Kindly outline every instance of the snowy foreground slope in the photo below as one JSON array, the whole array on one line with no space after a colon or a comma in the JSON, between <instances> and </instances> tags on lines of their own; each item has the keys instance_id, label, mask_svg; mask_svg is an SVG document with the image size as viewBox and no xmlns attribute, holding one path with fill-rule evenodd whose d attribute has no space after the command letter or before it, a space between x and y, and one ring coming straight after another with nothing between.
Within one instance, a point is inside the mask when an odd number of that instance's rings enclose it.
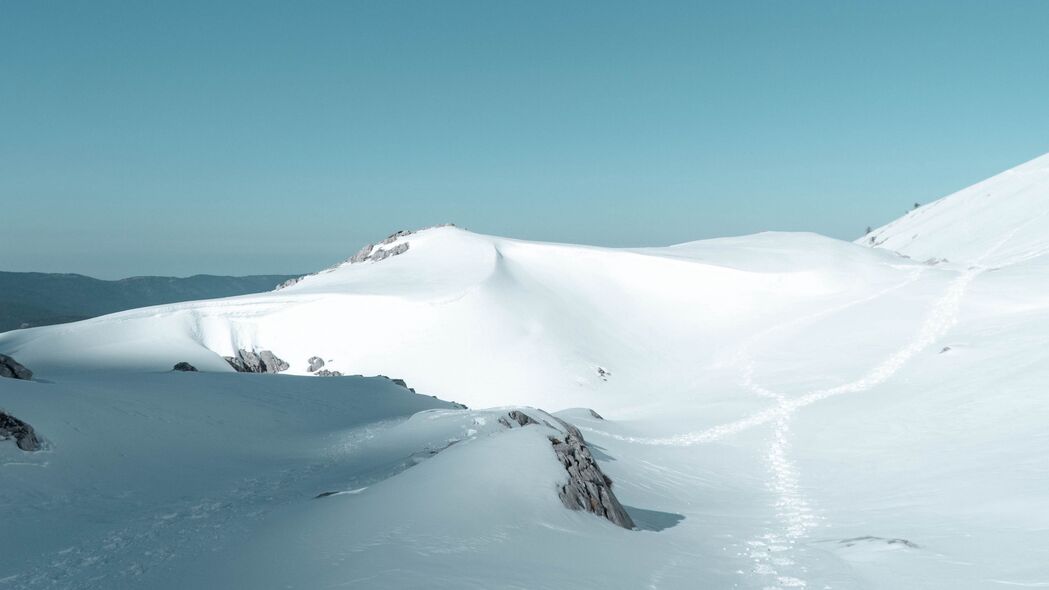
<instances>
[{"instance_id":1,"label":"snowy foreground slope","mask_svg":"<svg viewBox=\"0 0 1049 590\"><path fill-rule=\"evenodd\" d=\"M36 371L34 383L0 378L0 407L36 427L50 447L32 454L0 441L0 503L6 535L0 535L0 588L1028 588L1049 587L1049 224L1049 160L1042 158L918 210L853 245L811 234L763 234L644 249L609 249L502 239L445 227L394 237L377 249L398 254L339 265L272 293L141 309L72 324L0 334L0 351ZM555 490L566 477L550 446L547 426L503 428L499 406L530 406L552 412L580 428L638 528L627 531L591 514L564 509ZM267 349L291 365L284 375L234 374L222 356ZM409 391L383 378L310 376L310 357L320 357L329 371L401 377L421 393L468 404L471 411ZM179 360L193 363L202 373L169 373Z\"/></svg>"}]
</instances>

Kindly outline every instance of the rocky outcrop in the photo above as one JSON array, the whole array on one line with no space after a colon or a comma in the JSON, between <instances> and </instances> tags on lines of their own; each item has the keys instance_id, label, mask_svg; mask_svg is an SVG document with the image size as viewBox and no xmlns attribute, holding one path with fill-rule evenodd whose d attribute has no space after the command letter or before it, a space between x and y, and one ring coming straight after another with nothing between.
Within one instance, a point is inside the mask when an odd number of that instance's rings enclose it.
<instances>
[{"instance_id":1,"label":"rocky outcrop","mask_svg":"<svg viewBox=\"0 0 1049 590\"><path fill-rule=\"evenodd\" d=\"M36 451L41 449L43 445L41 440L30 425L1 410L0 411L0 441L7 440L13 438L17 447L24 451Z\"/></svg>"},{"instance_id":2,"label":"rocky outcrop","mask_svg":"<svg viewBox=\"0 0 1049 590\"><path fill-rule=\"evenodd\" d=\"M187 362L179 362L173 366L173 371L188 372L198 372L198 369L189 363Z\"/></svg>"},{"instance_id":3,"label":"rocky outcrop","mask_svg":"<svg viewBox=\"0 0 1049 590\"><path fill-rule=\"evenodd\" d=\"M579 430L562 420L555 418L564 428L566 433L563 439L551 438L555 454L569 475L569 481L560 487L559 496L565 506L571 509L591 512L606 519L619 526L629 529L635 528L635 524L615 495L612 490L612 480L603 473L592 456Z\"/></svg>"},{"instance_id":4,"label":"rocky outcrop","mask_svg":"<svg viewBox=\"0 0 1049 590\"><path fill-rule=\"evenodd\" d=\"M33 375L32 371L27 368L16 361L11 357L0 353L0 377L10 378L24 380L31 380Z\"/></svg>"},{"instance_id":5,"label":"rocky outcrop","mask_svg":"<svg viewBox=\"0 0 1049 590\"><path fill-rule=\"evenodd\" d=\"M567 473L569 479L558 487L558 494L563 504L570 509L591 512L623 528L635 529L635 524L612 490L613 481L603 473L590 451L580 431L574 426L557 417L548 415L555 423L542 419L542 424L530 415L520 410L513 410L497 420L500 424L508 428L544 425L561 434L549 437L556 457Z\"/></svg>"},{"instance_id":6,"label":"rocky outcrop","mask_svg":"<svg viewBox=\"0 0 1049 590\"><path fill-rule=\"evenodd\" d=\"M329 377L333 377L342 376L342 372L325 369L322 369L314 373L315 376Z\"/></svg>"},{"instance_id":7,"label":"rocky outcrop","mask_svg":"<svg viewBox=\"0 0 1049 590\"><path fill-rule=\"evenodd\" d=\"M266 350L257 352L239 349L236 357L224 357L225 359L235 371L249 373L277 373L288 369L290 365L272 353L272 351Z\"/></svg>"},{"instance_id":8,"label":"rocky outcrop","mask_svg":"<svg viewBox=\"0 0 1049 590\"><path fill-rule=\"evenodd\" d=\"M409 249L409 242L403 242L389 249L378 248L369 258L369 260L377 262L388 258L402 254Z\"/></svg>"},{"instance_id":9,"label":"rocky outcrop","mask_svg":"<svg viewBox=\"0 0 1049 590\"><path fill-rule=\"evenodd\" d=\"M381 245L387 245L391 244L401 238L412 234L414 232L407 230L399 230L386 238L382 240Z\"/></svg>"},{"instance_id":10,"label":"rocky outcrop","mask_svg":"<svg viewBox=\"0 0 1049 590\"><path fill-rule=\"evenodd\" d=\"M365 246L349 259L350 264L360 263L371 261L377 262L388 258L402 254L409 249L409 243L406 241L402 242L391 248L384 248L381 246L388 246L402 238L410 235L414 232L402 230L392 234L380 242L378 246L374 244L369 244Z\"/></svg>"},{"instance_id":11,"label":"rocky outcrop","mask_svg":"<svg viewBox=\"0 0 1049 590\"><path fill-rule=\"evenodd\" d=\"M322 358L315 356L308 358L308 366L307 371L311 373L315 372L322 368L325 364L325 362Z\"/></svg>"},{"instance_id":12,"label":"rocky outcrop","mask_svg":"<svg viewBox=\"0 0 1049 590\"><path fill-rule=\"evenodd\" d=\"M538 424L538 422L523 412L516 410L512 410L504 417L499 418L498 422L508 428L512 427L511 421L521 427L533 424Z\"/></svg>"},{"instance_id":13,"label":"rocky outcrop","mask_svg":"<svg viewBox=\"0 0 1049 590\"><path fill-rule=\"evenodd\" d=\"M302 275L304 276L295 277L282 282L276 286L275 290L280 290L294 285L298 283L308 276L312 275Z\"/></svg>"},{"instance_id":14,"label":"rocky outcrop","mask_svg":"<svg viewBox=\"0 0 1049 590\"><path fill-rule=\"evenodd\" d=\"M350 264L359 263L369 260L368 259L375 247L375 244L368 244L363 247L355 254L349 259Z\"/></svg>"}]
</instances>

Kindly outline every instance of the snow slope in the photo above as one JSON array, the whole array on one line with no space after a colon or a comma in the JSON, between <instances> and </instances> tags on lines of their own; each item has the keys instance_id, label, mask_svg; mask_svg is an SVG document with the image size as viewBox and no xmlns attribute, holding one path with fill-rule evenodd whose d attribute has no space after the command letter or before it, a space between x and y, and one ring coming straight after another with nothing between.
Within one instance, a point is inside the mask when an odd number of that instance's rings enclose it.
<instances>
[{"instance_id":1,"label":"snow slope","mask_svg":"<svg viewBox=\"0 0 1049 590\"><path fill-rule=\"evenodd\" d=\"M1049 263L1039 217L1049 206L1043 158L911 214L877 231L876 249L808 234L769 233L656 248L614 249L509 240L445 227L397 237L409 250L386 260L340 265L272 293L135 310L74 324L0 334L0 348L37 372L40 384L0 380L0 406L33 424L54 446L31 456L1 445L0 502L29 540L0 535L0 588L663 588L1001 589L1049 587ZM554 489L564 476L541 429L494 427L505 409L458 410L376 379L307 377L307 359L316 354L341 372L403 376L417 390L481 408L524 404L555 412L581 429L639 529L631 532L560 505ZM220 358L239 348L269 349L290 363L293 376L237 375ZM184 375L165 372L184 359L207 373ZM988 186L997 205L984 208Z\"/></svg>"},{"instance_id":2,"label":"snow slope","mask_svg":"<svg viewBox=\"0 0 1049 590\"><path fill-rule=\"evenodd\" d=\"M1049 251L1049 153L924 206L919 207L889 224L875 230L856 242L900 252L919 260L937 258L962 263L980 262L991 266L1038 257Z\"/></svg>"}]
</instances>

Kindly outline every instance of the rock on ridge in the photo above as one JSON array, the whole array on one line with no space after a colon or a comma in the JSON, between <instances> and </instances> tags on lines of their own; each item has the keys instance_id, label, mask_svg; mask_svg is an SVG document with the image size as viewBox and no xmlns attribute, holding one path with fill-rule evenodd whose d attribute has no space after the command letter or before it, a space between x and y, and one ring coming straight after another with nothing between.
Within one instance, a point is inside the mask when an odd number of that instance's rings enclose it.
<instances>
[{"instance_id":1,"label":"rock on ridge","mask_svg":"<svg viewBox=\"0 0 1049 590\"><path fill-rule=\"evenodd\" d=\"M1 410L0 411L0 440L6 440L14 437L16 446L23 451L35 451L40 450L43 446L41 440L30 425Z\"/></svg>"},{"instance_id":2,"label":"rock on ridge","mask_svg":"<svg viewBox=\"0 0 1049 590\"><path fill-rule=\"evenodd\" d=\"M307 371L311 373L315 372L325 366L325 361L321 358L317 356L312 356L307 360L308 364Z\"/></svg>"},{"instance_id":3,"label":"rock on ridge","mask_svg":"<svg viewBox=\"0 0 1049 590\"><path fill-rule=\"evenodd\" d=\"M32 371L27 368L16 361L11 357L0 353L0 377L10 378L24 380L31 380L33 375Z\"/></svg>"},{"instance_id":4,"label":"rock on ridge","mask_svg":"<svg viewBox=\"0 0 1049 590\"><path fill-rule=\"evenodd\" d=\"M559 496L565 506L571 509L591 512L606 519L619 526L629 529L635 528L633 521L617 498L612 490L612 480L600 470L579 430L561 419L554 417L564 428L566 432L563 440L551 438L555 453L569 475L569 481L560 487Z\"/></svg>"},{"instance_id":5,"label":"rock on ridge","mask_svg":"<svg viewBox=\"0 0 1049 590\"><path fill-rule=\"evenodd\" d=\"M590 451L580 431L574 426L555 416L549 416L558 424L555 425L544 419L542 424L560 432L562 436L553 436L549 438L556 456L568 475L568 481L559 486L558 494L563 504L570 509L590 512L626 529L635 529L635 524L612 490L613 481L603 473ZM541 424L534 418L521 410L513 410L497 420L506 428L521 427Z\"/></svg>"},{"instance_id":6,"label":"rock on ridge","mask_svg":"<svg viewBox=\"0 0 1049 590\"><path fill-rule=\"evenodd\" d=\"M272 351L266 350L256 352L239 349L236 357L223 357L237 372L254 373L277 373L288 369L290 365L272 353Z\"/></svg>"}]
</instances>

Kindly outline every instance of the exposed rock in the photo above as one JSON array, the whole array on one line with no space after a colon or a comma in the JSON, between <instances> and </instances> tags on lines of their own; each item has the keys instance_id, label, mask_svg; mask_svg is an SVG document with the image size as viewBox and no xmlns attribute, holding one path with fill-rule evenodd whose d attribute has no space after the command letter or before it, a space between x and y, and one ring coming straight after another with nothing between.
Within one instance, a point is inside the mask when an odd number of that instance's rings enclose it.
<instances>
[{"instance_id":1,"label":"exposed rock","mask_svg":"<svg viewBox=\"0 0 1049 590\"><path fill-rule=\"evenodd\" d=\"M289 287L298 283L303 280L307 276L311 275L303 275L305 276L296 277L285 281L277 285L275 290L280 290Z\"/></svg>"},{"instance_id":2,"label":"exposed rock","mask_svg":"<svg viewBox=\"0 0 1049 590\"><path fill-rule=\"evenodd\" d=\"M286 370L291 366L288 363L277 357L270 350L264 350L257 353L240 349L237 353L237 357L224 357L227 362L238 372L257 373L277 373Z\"/></svg>"},{"instance_id":3,"label":"exposed rock","mask_svg":"<svg viewBox=\"0 0 1049 590\"><path fill-rule=\"evenodd\" d=\"M31 380L33 375L32 371L27 368L16 361L11 357L0 353L0 377L10 378L24 380Z\"/></svg>"},{"instance_id":4,"label":"exposed rock","mask_svg":"<svg viewBox=\"0 0 1049 590\"><path fill-rule=\"evenodd\" d=\"M324 377L333 377L342 376L342 372L325 369L320 370L315 372L314 375Z\"/></svg>"},{"instance_id":5,"label":"exposed rock","mask_svg":"<svg viewBox=\"0 0 1049 590\"><path fill-rule=\"evenodd\" d=\"M592 417L598 420L605 420L602 416L592 409L588 409L588 411Z\"/></svg>"},{"instance_id":6,"label":"exposed rock","mask_svg":"<svg viewBox=\"0 0 1049 590\"><path fill-rule=\"evenodd\" d=\"M635 524L612 490L613 481L603 473L591 453L578 429L560 418L551 416L557 423L557 427L544 420L545 425L562 432L562 437L550 437L555 455L568 474L568 481L559 486L558 494L563 504L573 510L584 510L602 517L623 528L634 529ZM534 418L519 410L512 410L497 421L506 428L513 428L515 423L521 427L540 424Z\"/></svg>"},{"instance_id":7,"label":"exposed rock","mask_svg":"<svg viewBox=\"0 0 1049 590\"><path fill-rule=\"evenodd\" d=\"M568 482L560 486L559 496L566 507L575 510L584 510L598 515L621 527L629 529L635 528L634 522L618 500L612 490L612 480L605 475L598 466L578 429L564 421L554 417L564 427L566 434L563 440L551 438L555 454L570 476Z\"/></svg>"},{"instance_id":8,"label":"exposed rock","mask_svg":"<svg viewBox=\"0 0 1049 590\"><path fill-rule=\"evenodd\" d=\"M516 422L519 426L526 426L532 424L538 424L538 422L528 415L518 410L513 410L508 413L508 417Z\"/></svg>"},{"instance_id":9,"label":"exposed rock","mask_svg":"<svg viewBox=\"0 0 1049 590\"><path fill-rule=\"evenodd\" d=\"M36 451L42 449L42 443L32 427L28 424L0 410L0 441L14 438L17 447L24 451Z\"/></svg>"},{"instance_id":10,"label":"exposed rock","mask_svg":"<svg viewBox=\"0 0 1049 590\"><path fill-rule=\"evenodd\" d=\"M369 261L380 261L390 257L402 254L408 250L409 246L408 242L403 242L391 248L387 249L380 247L376 248L374 244L368 244L352 257L348 260L351 264ZM380 243L383 245L389 245L401 237L411 234L413 232L401 231L387 238Z\"/></svg>"},{"instance_id":11,"label":"exposed rock","mask_svg":"<svg viewBox=\"0 0 1049 590\"><path fill-rule=\"evenodd\" d=\"M191 372L198 372L198 369L189 363L187 362L180 362L175 364L173 368L174 371Z\"/></svg>"},{"instance_id":12,"label":"exposed rock","mask_svg":"<svg viewBox=\"0 0 1049 590\"><path fill-rule=\"evenodd\" d=\"M409 249L409 242L403 242L390 249L386 249L378 248L368 259L377 262L388 258L402 254Z\"/></svg>"},{"instance_id":13,"label":"exposed rock","mask_svg":"<svg viewBox=\"0 0 1049 590\"><path fill-rule=\"evenodd\" d=\"M308 363L309 365L307 371L312 373L318 370L324 366L325 362L322 358L315 356L308 358Z\"/></svg>"},{"instance_id":14,"label":"exposed rock","mask_svg":"<svg viewBox=\"0 0 1049 590\"><path fill-rule=\"evenodd\" d=\"M602 367L597 367L597 372L599 376L603 381L607 381L611 373Z\"/></svg>"},{"instance_id":15,"label":"exposed rock","mask_svg":"<svg viewBox=\"0 0 1049 590\"><path fill-rule=\"evenodd\" d=\"M405 380L397 378L392 378L391 381L395 384L407 389L412 393L416 393L415 389L408 386Z\"/></svg>"},{"instance_id":16,"label":"exposed rock","mask_svg":"<svg viewBox=\"0 0 1049 590\"><path fill-rule=\"evenodd\" d=\"M369 257L371 253L374 248L374 244L368 244L363 247L354 255L349 259L349 263L358 263L366 261Z\"/></svg>"},{"instance_id":17,"label":"exposed rock","mask_svg":"<svg viewBox=\"0 0 1049 590\"><path fill-rule=\"evenodd\" d=\"M391 244L402 237L404 237L412 234L414 232L407 230L401 230L392 234L386 238L380 243L383 245L387 245Z\"/></svg>"}]
</instances>

